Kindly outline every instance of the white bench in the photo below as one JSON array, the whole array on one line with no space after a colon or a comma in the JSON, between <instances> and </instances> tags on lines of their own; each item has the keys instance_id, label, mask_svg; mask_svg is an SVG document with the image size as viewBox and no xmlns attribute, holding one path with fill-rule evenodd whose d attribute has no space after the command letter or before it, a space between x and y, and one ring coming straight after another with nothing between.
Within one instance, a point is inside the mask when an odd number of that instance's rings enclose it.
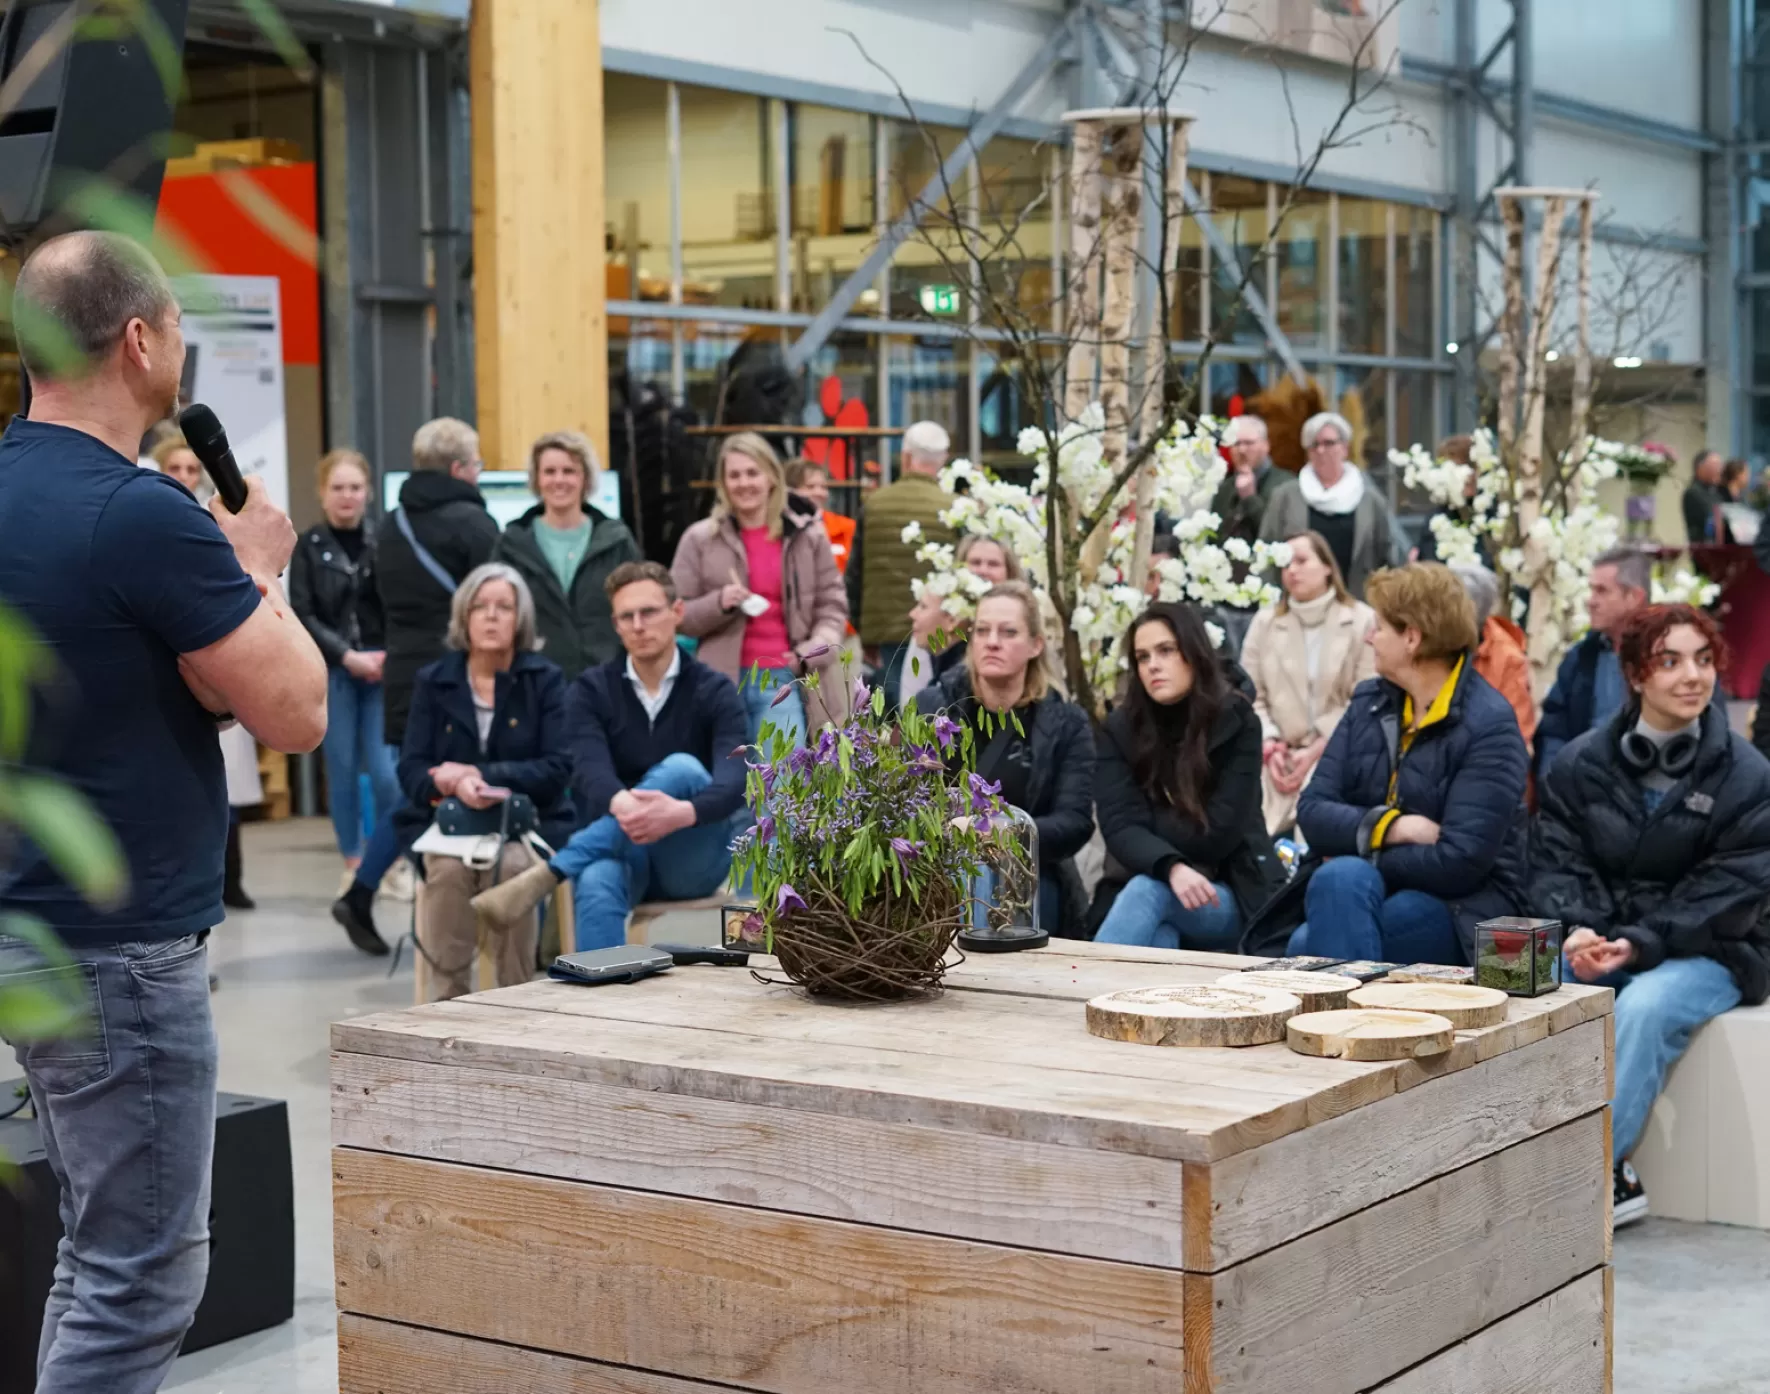
<instances>
[{"instance_id":1,"label":"white bench","mask_svg":"<svg viewBox=\"0 0 1770 1394\"><path fill-rule=\"evenodd\" d=\"M1770 1005L1728 1011L1699 1030L1684 1057L1674 1066L1632 1159L1648 1192L1651 1214L1677 1219L1723 1223L1770 1229Z\"/></svg>"}]
</instances>

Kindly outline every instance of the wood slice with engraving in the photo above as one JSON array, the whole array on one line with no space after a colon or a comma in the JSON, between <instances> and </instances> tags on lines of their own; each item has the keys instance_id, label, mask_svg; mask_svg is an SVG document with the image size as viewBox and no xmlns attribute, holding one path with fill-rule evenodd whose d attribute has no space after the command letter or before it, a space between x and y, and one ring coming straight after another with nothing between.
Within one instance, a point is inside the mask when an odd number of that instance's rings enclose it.
<instances>
[{"instance_id":1,"label":"wood slice with engraving","mask_svg":"<svg viewBox=\"0 0 1770 1394\"><path fill-rule=\"evenodd\" d=\"M1287 1044L1295 1053L1357 1061L1392 1061L1436 1055L1450 1050L1455 1030L1444 1017L1420 1012L1353 1008L1345 1010L1302 1014L1292 1017L1286 1027Z\"/></svg>"},{"instance_id":2,"label":"wood slice with engraving","mask_svg":"<svg viewBox=\"0 0 1770 1394\"><path fill-rule=\"evenodd\" d=\"M1442 1016L1458 1030L1502 1025L1507 1019L1508 999L1506 994L1496 989L1446 983L1401 983L1383 982L1361 986L1350 994L1350 1003L1353 1007L1424 1012Z\"/></svg>"},{"instance_id":3,"label":"wood slice with engraving","mask_svg":"<svg viewBox=\"0 0 1770 1394\"><path fill-rule=\"evenodd\" d=\"M1231 987L1255 986L1269 988L1291 993L1300 999L1303 1011L1310 1012L1339 1009L1347 1006L1349 994L1361 986L1361 980L1327 971L1267 970L1249 970L1228 974L1218 979L1218 986Z\"/></svg>"},{"instance_id":4,"label":"wood slice with engraving","mask_svg":"<svg viewBox=\"0 0 1770 1394\"><path fill-rule=\"evenodd\" d=\"M1097 997L1086 1003L1087 1027L1092 1034L1111 1040L1162 1046L1246 1046L1272 1043L1284 1038L1285 1022L1303 1006L1300 998L1292 993L1261 987L1188 984L1123 990Z\"/></svg>"}]
</instances>

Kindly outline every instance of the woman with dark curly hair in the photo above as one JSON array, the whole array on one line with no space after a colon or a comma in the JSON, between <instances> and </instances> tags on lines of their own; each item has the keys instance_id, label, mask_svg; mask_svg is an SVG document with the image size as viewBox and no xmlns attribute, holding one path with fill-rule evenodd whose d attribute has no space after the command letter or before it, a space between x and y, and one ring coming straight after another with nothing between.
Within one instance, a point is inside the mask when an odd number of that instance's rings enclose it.
<instances>
[{"instance_id":1,"label":"woman with dark curly hair","mask_svg":"<svg viewBox=\"0 0 1770 1394\"><path fill-rule=\"evenodd\" d=\"M1613 721L1578 738L1560 752L1539 787L1540 811L1532 847L1531 908L1567 926L1566 959L1574 977L1616 987L1613 1151L1616 1224L1638 1218L1646 1212L1646 1196L1626 1159L1637 1144L1668 1071L1700 1025L1737 1005L1762 1003L1770 993L1770 762L1730 728L1724 709L1712 701L1728 652L1714 619L1692 606L1652 605L1635 614L1620 633L1618 651L1631 696Z\"/></svg>"}]
</instances>

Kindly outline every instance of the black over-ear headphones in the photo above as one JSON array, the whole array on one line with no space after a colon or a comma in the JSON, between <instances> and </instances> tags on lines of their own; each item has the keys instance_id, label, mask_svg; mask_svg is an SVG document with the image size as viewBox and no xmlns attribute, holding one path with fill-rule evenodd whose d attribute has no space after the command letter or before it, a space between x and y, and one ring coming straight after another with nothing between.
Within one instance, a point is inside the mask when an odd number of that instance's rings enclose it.
<instances>
[{"instance_id":1,"label":"black over-ear headphones","mask_svg":"<svg viewBox=\"0 0 1770 1394\"><path fill-rule=\"evenodd\" d=\"M1622 734L1619 744L1621 757L1626 765L1637 774L1647 774L1656 770L1673 779L1682 778L1693 766L1700 744L1699 736L1692 733L1680 734L1662 744L1657 744L1638 731L1632 730Z\"/></svg>"}]
</instances>

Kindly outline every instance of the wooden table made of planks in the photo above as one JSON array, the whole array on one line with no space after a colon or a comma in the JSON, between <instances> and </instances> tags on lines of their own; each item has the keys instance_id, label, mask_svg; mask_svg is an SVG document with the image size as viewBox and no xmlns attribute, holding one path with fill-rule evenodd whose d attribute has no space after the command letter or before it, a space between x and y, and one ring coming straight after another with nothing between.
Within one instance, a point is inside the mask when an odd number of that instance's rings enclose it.
<instances>
[{"instance_id":1,"label":"wooden table made of planks","mask_svg":"<svg viewBox=\"0 0 1770 1394\"><path fill-rule=\"evenodd\" d=\"M1057 942L1046 950L964 962L937 999L872 1007L821 1004L733 969L690 966L627 986L524 985L333 1026L335 1254L343 1394L730 1394L1207 1394L1208 1390L1308 1394L1599 1394L1610 1389L1610 991L1576 986L1513 1004L1505 1025L1460 1032L1450 1053L1426 1061L1371 1064L1302 1057L1279 1045L1236 1050L1159 1048L1099 1040L1086 1032L1082 1002L1112 989L1212 980L1251 959Z\"/></svg>"}]
</instances>

